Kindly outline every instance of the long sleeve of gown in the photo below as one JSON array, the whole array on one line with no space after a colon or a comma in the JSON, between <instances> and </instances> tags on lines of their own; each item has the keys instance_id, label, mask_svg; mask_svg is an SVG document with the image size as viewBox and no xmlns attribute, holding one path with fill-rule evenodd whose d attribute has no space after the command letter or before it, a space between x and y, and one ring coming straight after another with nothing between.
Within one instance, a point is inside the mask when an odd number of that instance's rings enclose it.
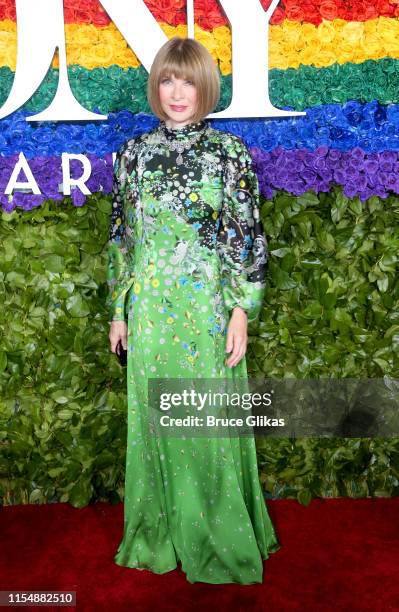
<instances>
[{"instance_id":1,"label":"long sleeve of gown","mask_svg":"<svg viewBox=\"0 0 399 612\"><path fill-rule=\"evenodd\" d=\"M109 315L109 321L114 321L125 320L125 297L134 280L134 276L129 266L128 240L125 216L126 189L128 180L125 164L124 147L121 147L118 151L115 159L113 180L112 197L112 211L108 243L107 248L108 261L107 266L107 275L108 293L106 304Z\"/></svg>"},{"instance_id":2,"label":"long sleeve of gown","mask_svg":"<svg viewBox=\"0 0 399 612\"><path fill-rule=\"evenodd\" d=\"M217 239L217 249L221 260L222 286L224 300L229 311L238 306L247 312L248 321L254 321L258 316L262 305L265 288L265 278L267 254L267 244L260 216L259 185L257 176L253 166L252 158L244 142L238 136L229 137L225 162L225 183L223 205Z\"/></svg>"}]
</instances>

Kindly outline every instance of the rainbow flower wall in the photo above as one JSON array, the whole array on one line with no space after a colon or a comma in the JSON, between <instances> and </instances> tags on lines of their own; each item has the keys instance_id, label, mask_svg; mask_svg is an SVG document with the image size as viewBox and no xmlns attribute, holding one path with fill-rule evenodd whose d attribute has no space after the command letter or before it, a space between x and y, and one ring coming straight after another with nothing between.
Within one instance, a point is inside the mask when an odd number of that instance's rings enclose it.
<instances>
[{"instance_id":1,"label":"rainbow flower wall","mask_svg":"<svg viewBox=\"0 0 399 612\"><path fill-rule=\"evenodd\" d=\"M374 195L385 199L389 193L399 193L399 3L395 0L360 0L350 3L338 0L283 0L274 13L270 26L270 96L275 107L306 111L307 115L299 118L275 120L212 120L214 127L229 130L243 137L251 149L256 165L263 195L270 198L278 189L299 196L308 191L329 192L334 185L342 186L345 196L359 196L361 202ZM112 154L125 139L155 126L158 120L151 115L145 96L147 73L97 0L64 0L65 12L68 68L71 87L76 97L87 109L109 114L108 121L81 124L61 123L28 123L25 117L46 107L54 95L57 82L57 56L44 83L27 104L18 112L0 121L0 198L2 207L8 211L18 206L27 210L39 205L46 199L63 199L58 186L62 183L61 152L86 153L91 162L93 172L87 184L91 192L110 192L112 177ZM217 111L227 106L231 93L231 32L217 0L197 0L195 4L196 38L206 46L218 63L222 80L222 96ZM4 103L11 88L15 69L17 32L14 0L0 0L0 105ZM186 35L185 1L180 0L145 1L167 36ZM4 192L20 151L24 152L42 195L17 192L10 199ZM87 197L74 188L71 199L76 206L81 206ZM72 172L81 173L80 162L72 162Z\"/></svg>"}]
</instances>

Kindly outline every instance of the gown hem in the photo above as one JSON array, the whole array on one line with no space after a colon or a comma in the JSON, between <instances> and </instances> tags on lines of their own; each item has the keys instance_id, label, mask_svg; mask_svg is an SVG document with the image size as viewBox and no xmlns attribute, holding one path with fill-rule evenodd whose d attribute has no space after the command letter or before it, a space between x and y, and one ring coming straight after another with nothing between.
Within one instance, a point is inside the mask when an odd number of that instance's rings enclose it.
<instances>
[{"instance_id":1,"label":"gown hem","mask_svg":"<svg viewBox=\"0 0 399 612\"><path fill-rule=\"evenodd\" d=\"M168 569L158 570L146 567L143 568L126 564L118 561L114 559L115 563L120 566L141 571L147 571L156 574L164 574L177 569L180 569L186 576L187 581L192 584L196 583L221 584L239 584L246 585L263 583L264 579L259 580L247 581L230 580L223 578L219 580L203 579L199 578L195 579L190 579L182 566L182 561L180 560L172 567ZM266 552L261 554L262 563L268 559L270 555L278 551L282 548L281 544L277 542L277 543L271 545Z\"/></svg>"}]
</instances>

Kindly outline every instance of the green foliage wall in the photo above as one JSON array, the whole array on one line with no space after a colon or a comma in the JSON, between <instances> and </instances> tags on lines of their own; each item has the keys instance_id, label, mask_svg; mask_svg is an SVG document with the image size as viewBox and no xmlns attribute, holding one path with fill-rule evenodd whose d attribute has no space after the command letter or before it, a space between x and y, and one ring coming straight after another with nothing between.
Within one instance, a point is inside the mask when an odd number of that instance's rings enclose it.
<instances>
[{"instance_id":1,"label":"green foliage wall","mask_svg":"<svg viewBox=\"0 0 399 612\"><path fill-rule=\"evenodd\" d=\"M122 500L126 436L126 404L125 373L109 349L107 313L105 309L106 283L106 246L111 209L110 198L95 193L82 208L75 208L67 196L62 203L48 202L37 210L2 213L0 229L1 336L0 363L0 492L4 504L62 501L81 507L96 499L115 501ZM272 377L399 377L399 284L397 270L399 239L399 198L392 197L384 201L373 197L365 203L346 199L338 189L330 194L294 196L279 192L272 201L263 201L262 214L270 251L267 294L260 320L250 328L248 356L249 375ZM315 496L387 496L399 494L399 439L280 438L257 438L260 478L267 496L293 497L306 504Z\"/></svg>"}]
</instances>

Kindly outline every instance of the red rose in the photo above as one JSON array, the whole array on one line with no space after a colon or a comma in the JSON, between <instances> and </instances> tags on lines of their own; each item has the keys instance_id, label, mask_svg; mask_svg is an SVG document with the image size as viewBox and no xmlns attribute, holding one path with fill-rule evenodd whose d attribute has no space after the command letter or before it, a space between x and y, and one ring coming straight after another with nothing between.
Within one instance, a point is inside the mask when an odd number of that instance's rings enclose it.
<instances>
[{"instance_id":1,"label":"red rose","mask_svg":"<svg viewBox=\"0 0 399 612\"><path fill-rule=\"evenodd\" d=\"M285 17L285 13L283 9L282 8L278 6L275 10L270 20L270 24L275 25L277 25L283 22Z\"/></svg>"},{"instance_id":2,"label":"red rose","mask_svg":"<svg viewBox=\"0 0 399 612\"><path fill-rule=\"evenodd\" d=\"M186 22L186 18L182 19L182 13L185 12L185 5L181 0L177 1L169 0L146 0L147 7L158 22L164 22L171 25L175 25Z\"/></svg>"},{"instance_id":3,"label":"red rose","mask_svg":"<svg viewBox=\"0 0 399 612\"><path fill-rule=\"evenodd\" d=\"M66 23L76 23L77 20L75 15L75 11L73 8L65 7L64 8L64 18Z\"/></svg>"},{"instance_id":4,"label":"red rose","mask_svg":"<svg viewBox=\"0 0 399 612\"><path fill-rule=\"evenodd\" d=\"M261 4L264 10L267 11L272 1L273 0L261 0Z\"/></svg>"},{"instance_id":5,"label":"red rose","mask_svg":"<svg viewBox=\"0 0 399 612\"><path fill-rule=\"evenodd\" d=\"M335 0L322 0L320 4L320 9L319 9L321 17L324 19L329 20L333 20L337 18L338 14L338 8L336 2L333 1Z\"/></svg>"},{"instance_id":6,"label":"red rose","mask_svg":"<svg viewBox=\"0 0 399 612\"><path fill-rule=\"evenodd\" d=\"M16 20L16 16L15 1L6 0L0 3L2 11L2 19Z\"/></svg>"},{"instance_id":7,"label":"red rose","mask_svg":"<svg viewBox=\"0 0 399 612\"><path fill-rule=\"evenodd\" d=\"M290 5L289 6L287 2L286 13L286 18L293 21L301 21L305 20L305 15L303 10L301 6L297 4L295 6L294 4Z\"/></svg>"},{"instance_id":8,"label":"red rose","mask_svg":"<svg viewBox=\"0 0 399 612\"><path fill-rule=\"evenodd\" d=\"M366 21L371 19L378 18L379 14L377 7L373 5L369 5L364 8L364 18L359 20L364 21L362 20Z\"/></svg>"},{"instance_id":9,"label":"red rose","mask_svg":"<svg viewBox=\"0 0 399 612\"><path fill-rule=\"evenodd\" d=\"M81 23L92 23L93 19L93 13L89 10L79 7L76 11L76 21L80 22Z\"/></svg>"},{"instance_id":10,"label":"red rose","mask_svg":"<svg viewBox=\"0 0 399 612\"><path fill-rule=\"evenodd\" d=\"M309 23L318 26L322 21L322 19L317 9L313 9L311 10L307 10L305 13L306 17L305 18L306 23Z\"/></svg>"},{"instance_id":11,"label":"red rose","mask_svg":"<svg viewBox=\"0 0 399 612\"><path fill-rule=\"evenodd\" d=\"M98 11L95 15L95 21L96 25L103 26L108 26L111 20L109 16L105 10L100 6Z\"/></svg>"},{"instance_id":12,"label":"red rose","mask_svg":"<svg viewBox=\"0 0 399 612\"><path fill-rule=\"evenodd\" d=\"M93 16L93 13L97 13L98 9L98 0L78 0L76 3L76 0L73 4L75 8L76 12L83 11L83 13L88 13Z\"/></svg>"},{"instance_id":13,"label":"red rose","mask_svg":"<svg viewBox=\"0 0 399 612\"><path fill-rule=\"evenodd\" d=\"M398 4L395 2L391 3L385 0L377 0L375 3L376 8L379 14L379 15L384 16L390 17L394 15L395 9L395 8L394 4Z\"/></svg>"},{"instance_id":14,"label":"red rose","mask_svg":"<svg viewBox=\"0 0 399 612\"><path fill-rule=\"evenodd\" d=\"M197 0L195 3L195 22L203 29L210 30L216 27L227 25L226 17L220 5L214 0Z\"/></svg>"}]
</instances>

